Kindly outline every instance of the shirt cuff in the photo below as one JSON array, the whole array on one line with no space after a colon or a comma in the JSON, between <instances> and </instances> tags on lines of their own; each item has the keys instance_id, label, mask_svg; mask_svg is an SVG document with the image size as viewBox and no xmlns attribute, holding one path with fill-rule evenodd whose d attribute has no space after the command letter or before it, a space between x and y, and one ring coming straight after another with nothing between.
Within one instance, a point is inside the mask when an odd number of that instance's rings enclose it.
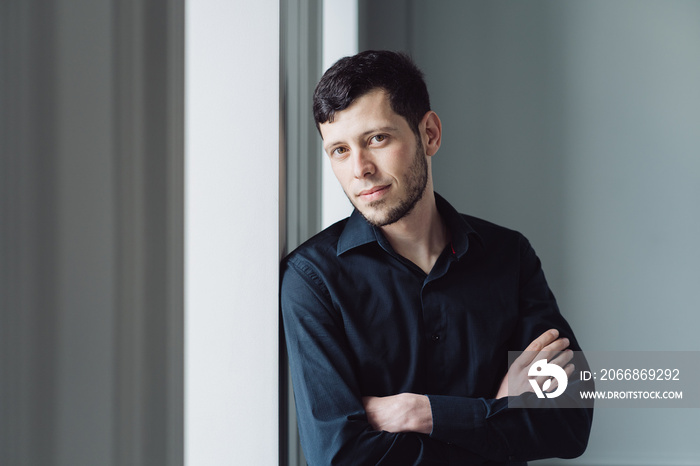
<instances>
[{"instance_id":1,"label":"shirt cuff","mask_svg":"<svg viewBox=\"0 0 700 466\"><path fill-rule=\"evenodd\" d=\"M466 443L474 445L484 445L487 441L486 419L488 411L485 400L481 399L436 395L427 395L429 399L432 413L433 426L430 437L449 444L463 445Z\"/></svg>"}]
</instances>

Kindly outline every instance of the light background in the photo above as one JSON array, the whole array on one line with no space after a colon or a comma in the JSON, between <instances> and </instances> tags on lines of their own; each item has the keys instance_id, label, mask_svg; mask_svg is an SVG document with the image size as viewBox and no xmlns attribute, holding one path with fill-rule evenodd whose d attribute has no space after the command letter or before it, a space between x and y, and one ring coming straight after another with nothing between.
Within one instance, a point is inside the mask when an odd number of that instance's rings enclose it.
<instances>
[{"instance_id":1,"label":"light background","mask_svg":"<svg viewBox=\"0 0 700 466\"><path fill-rule=\"evenodd\" d=\"M541 259L550 285L584 349L599 351L646 350L700 350L696 332L700 322L696 294L700 281L700 97L700 2L680 1L479 1L360 0L359 5L359 50L387 48L409 52L425 73L434 109L443 121L443 144L433 163L435 188L460 210L520 231L529 238ZM600 465L700 465L700 412L695 409L598 409L588 450L583 457L565 464ZM541 464L564 464L561 460L548 460Z\"/></svg>"}]
</instances>

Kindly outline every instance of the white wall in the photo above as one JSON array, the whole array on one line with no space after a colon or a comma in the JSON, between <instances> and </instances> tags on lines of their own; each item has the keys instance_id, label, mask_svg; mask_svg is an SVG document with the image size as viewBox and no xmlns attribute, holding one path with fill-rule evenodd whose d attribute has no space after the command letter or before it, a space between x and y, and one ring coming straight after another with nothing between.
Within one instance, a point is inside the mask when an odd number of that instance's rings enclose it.
<instances>
[{"instance_id":1,"label":"white wall","mask_svg":"<svg viewBox=\"0 0 700 466\"><path fill-rule=\"evenodd\" d=\"M323 61L322 68L324 72L339 59L345 56L353 55L358 52L358 0L323 0ZM333 172L328 158L321 148L322 143L319 136L319 149L322 159L322 227L324 228L348 216L352 213L353 208L339 184Z\"/></svg>"},{"instance_id":2,"label":"white wall","mask_svg":"<svg viewBox=\"0 0 700 466\"><path fill-rule=\"evenodd\" d=\"M187 465L276 464L278 460L278 325L279 194L279 1L264 0L253 3L244 1L189 1L186 10L186 156L185 389L185 461Z\"/></svg>"},{"instance_id":3,"label":"white wall","mask_svg":"<svg viewBox=\"0 0 700 466\"><path fill-rule=\"evenodd\" d=\"M426 2L407 0L381 3L399 13L395 15L363 15L365 35L360 37L361 48L403 48L411 53L426 73L433 106L443 120L443 144L433 163L436 189L461 210L509 226L526 234L541 257L551 286L585 350L700 350L696 330L700 325L695 289L700 282L700 208L700 3L683 1L614 1L560 2L456 1ZM584 456L571 464L612 465L685 465L700 463L700 445L695 438L700 430L700 417L695 410L597 410L589 448Z\"/></svg>"}]
</instances>

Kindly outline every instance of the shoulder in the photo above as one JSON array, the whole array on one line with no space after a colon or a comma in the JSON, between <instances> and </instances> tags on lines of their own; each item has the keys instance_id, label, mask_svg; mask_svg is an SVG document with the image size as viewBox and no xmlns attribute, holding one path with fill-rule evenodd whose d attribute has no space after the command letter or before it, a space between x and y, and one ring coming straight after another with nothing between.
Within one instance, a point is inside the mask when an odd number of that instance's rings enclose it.
<instances>
[{"instance_id":1,"label":"shoulder","mask_svg":"<svg viewBox=\"0 0 700 466\"><path fill-rule=\"evenodd\" d=\"M506 244L523 245L529 245L528 241L523 234L518 231L492 222L475 216L464 214L459 214L472 229L481 243L486 247L499 247Z\"/></svg>"},{"instance_id":2,"label":"shoulder","mask_svg":"<svg viewBox=\"0 0 700 466\"><path fill-rule=\"evenodd\" d=\"M296 248L283 259L280 266L280 301L282 312L286 319L293 315L308 315L309 311L317 310L330 309L332 300L329 286L334 270L337 270L337 244L348 219L344 219L334 224L315 235Z\"/></svg>"},{"instance_id":3,"label":"shoulder","mask_svg":"<svg viewBox=\"0 0 700 466\"><path fill-rule=\"evenodd\" d=\"M323 276L328 270L333 268L333 263L337 261L337 252L338 242L348 220L347 218L337 222L318 233L304 242L291 252L282 260L280 269L282 279L289 274L296 274L303 275L306 280L310 281L322 286Z\"/></svg>"},{"instance_id":4,"label":"shoulder","mask_svg":"<svg viewBox=\"0 0 700 466\"><path fill-rule=\"evenodd\" d=\"M509 244L517 244L523 242L524 238L522 234L514 230L475 216L457 212L458 211L445 199L435 192L437 207L451 232L453 236L453 240L457 240L462 246L479 244L485 252L493 252L494 249L498 250ZM468 238L465 243L465 237ZM460 244L457 244L459 250Z\"/></svg>"},{"instance_id":5,"label":"shoulder","mask_svg":"<svg viewBox=\"0 0 700 466\"><path fill-rule=\"evenodd\" d=\"M496 264L519 270L519 276L526 278L541 272L542 264L536 252L528 239L520 232L473 216L463 215L465 219L472 227L480 239L481 251L476 253L476 255Z\"/></svg>"},{"instance_id":6,"label":"shoulder","mask_svg":"<svg viewBox=\"0 0 700 466\"><path fill-rule=\"evenodd\" d=\"M310 262L323 261L331 259L337 255L337 246L340 237L349 218L345 218L328 227L310 238L296 248L285 257L282 262L283 265L290 263L298 264L306 262Z\"/></svg>"}]
</instances>

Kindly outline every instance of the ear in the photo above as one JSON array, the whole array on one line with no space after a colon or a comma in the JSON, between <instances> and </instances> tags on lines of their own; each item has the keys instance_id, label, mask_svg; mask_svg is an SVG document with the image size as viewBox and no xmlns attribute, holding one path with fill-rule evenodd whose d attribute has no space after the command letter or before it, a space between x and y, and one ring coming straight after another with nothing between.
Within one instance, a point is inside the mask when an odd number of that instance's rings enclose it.
<instances>
[{"instance_id":1,"label":"ear","mask_svg":"<svg viewBox=\"0 0 700 466\"><path fill-rule=\"evenodd\" d=\"M427 156L433 156L439 149L441 142L441 135L442 131L441 126L441 122L437 114L433 111L429 111L424 116L419 125Z\"/></svg>"}]
</instances>

